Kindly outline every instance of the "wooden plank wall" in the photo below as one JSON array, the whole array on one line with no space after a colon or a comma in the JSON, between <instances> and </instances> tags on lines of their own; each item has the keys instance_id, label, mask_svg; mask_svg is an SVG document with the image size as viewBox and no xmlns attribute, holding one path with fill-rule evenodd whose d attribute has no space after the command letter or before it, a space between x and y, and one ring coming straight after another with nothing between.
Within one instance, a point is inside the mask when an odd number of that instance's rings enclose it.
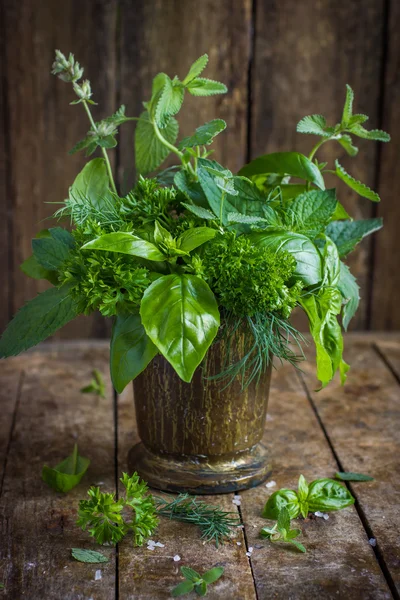
<instances>
[{"instance_id":1,"label":"wooden plank wall","mask_svg":"<svg viewBox=\"0 0 400 600\"><path fill-rule=\"evenodd\" d=\"M356 217L384 216L387 230L365 243L351 258L352 271L359 277L363 299L353 329L388 329L400 327L400 313L397 309L396 291L400 285L396 234L400 208L395 195L400 183L400 171L396 167L400 144L400 98L398 31L400 23L400 4L394 0L363 0L362 4L345 0L202 0L105 0L56 2L52 0L0 0L0 74L1 80L0 121L4 134L0 136L0 256L3 278L0 294L0 330L18 307L43 287L20 272L19 265L30 253L30 239L55 209L51 203L61 201L84 161L83 155L67 156L67 152L87 129L86 117L79 107L69 105L72 90L49 74L54 48L74 52L91 80L99 106L94 108L96 119L111 113L122 102L126 104L128 114L139 114L142 100L149 94L152 76L162 70L183 76L190 62L206 51L211 56L207 76L227 82L229 95L210 99L189 99L181 118L181 132L185 135L207 120L219 116L228 122L228 130L215 144L217 159L235 172L246 159L265 152L294 149L308 153L313 140L295 133L296 122L306 114L322 112L332 120L339 118L347 82L355 89L357 111L370 115L372 128L383 127L392 134L392 143L383 147L360 139L360 155L354 160L339 155L354 175L380 191L384 200L378 207L340 187L341 200ZM121 185L127 186L134 180L132 130L128 124L121 129L120 144L112 158ZM106 337L110 329L101 317L93 316L67 325L58 337ZM339 150L332 145L325 152L326 159L332 159Z\"/></svg>"}]
</instances>

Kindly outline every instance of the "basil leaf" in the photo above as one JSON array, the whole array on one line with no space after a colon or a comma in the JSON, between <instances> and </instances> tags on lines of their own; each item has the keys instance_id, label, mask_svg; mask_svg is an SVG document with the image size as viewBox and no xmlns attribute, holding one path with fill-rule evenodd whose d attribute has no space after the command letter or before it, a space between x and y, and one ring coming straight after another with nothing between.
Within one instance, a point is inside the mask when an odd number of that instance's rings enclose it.
<instances>
[{"instance_id":1,"label":"basil leaf","mask_svg":"<svg viewBox=\"0 0 400 600\"><path fill-rule=\"evenodd\" d=\"M216 581L222 576L224 572L224 568L222 567L215 567L207 571L202 575L202 579L208 584L214 583Z\"/></svg>"},{"instance_id":2,"label":"basil leaf","mask_svg":"<svg viewBox=\"0 0 400 600\"><path fill-rule=\"evenodd\" d=\"M363 474L359 473L349 472L337 472L335 476L336 478L341 480L344 481L355 481L353 482L362 481L374 481L374 478L368 475Z\"/></svg>"},{"instance_id":3,"label":"basil leaf","mask_svg":"<svg viewBox=\"0 0 400 600\"><path fill-rule=\"evenodd\" d=\"M298 485L298 496L300 501L304 501L306 500L308 495L309 487L303 475L300 475Z\"/></svg>"},{"instance_id":4,"label":"basil leaf","mask_svg":"<svg viewBox=\"0 0 400 600\"><path fill-rule=\"evenodd\" d=\"M297 263L294 275L295 278L301 280L306 286L316 284L322 280L321 257L319 251L309 238L301 234L275 230L271 231L250 233L248 237L253 244L261 247L270 248L276 252L284 250L289 252L295 258Z\"/></svg>"},{"instance_id":5,"label":"basil leaf","mask_svg":"<svg viewBox=\"0 0 400 600\"><path fill-rule=\"evenodd\" d=\"M190 382L194 372L203 359L206 352L216 335L220 324L220 318L216 300L208 285L201 278L191 275L170 274L157 279L146 289L141 304L140 313L145 330L150 338L184 381Z\"/></svg>"},{"instance_id":6,"label":"basil leaf","mask_svg":"<svg viewBox=\"0 0 400 600\"><path fill-rule=\"evenodd\" d=\"M269 498L262 512L262 517L269 519L277 520L280 512L285 506L289 513L290 519L296 518L300 513L300 508L298 495L295 491L287 489L281 489L281 490L274 492Z\"/></svg>"},{"instance_id":7,"label":"basil leaf","mask_svg":"<svg viewBox=\"0 0 400 600\"><path fill-rule=\"evenodd\" d=\"M93 206L100 208L108 202L113 201L113 197L110 188L110 182L104 158L96 158L87 163L83 169L78 175L69 190L69 203L86 201Z\"/></svg>"},{"instance_id":8,"label":"basil leaf","mask_svg":"<svg viewBox=\"0 0 400 600\"><path fill-rule=\"evenodd\" d=\"M186 252L190 252L211 239L215 237L217 230L206 227L197 227L190 229L186 230L178 239L178 244L180 249Z\"/></svg>"},{"instance_id":9,"label":"basil leaf","mask_svg":"<svg viewBox=\"0 0 400 600\"><path fill-rule=\"evenodd\" d=\"M77 444L76 443L72 454L53 468L51 468L45 465L42 471L42 479L52 488L59 492L66 492L78 485L89 466L91 460L79 456Z\"/></svg>"},{"instance_id":10,"label":"basil leaf","mask_svg":"<svg viewBox=\"0 0 400 600\"><path fill-rule=\"evenodd\" d=\"M313 481L309 486L309 491L308 498L309 508L310 512L339 510L354 504L355 501L348 489L336 481L331 479L326 478Z\"/></svg>"},{"instance_id":11,"label":"basil leaf","mask_svg":"<svg viewBox=\"0 0 400 600\"><path fill-rule=\"evenodd\" d=\"M279 152L261 156L247 164L239 171L239 175L250 177L254 175L272 173L297 177L309 181L322 190L325 190L324 180L317 166L313 163L305 156L296 152Z\"/></svg>"},{"instance_id":12,"label":"basil leaf","mask_svg":"<svg viewBox=\"0 0 400 600\"><path fill-rule=\"evenodd\" d=\"M366 236L382 228L383 224L382 218L376 218L372 219L368 219L355 221L334 221L329 224L325 232L334 242L337 246L340 257L343 257L353 250L358 243Z\"/></svg>"},{"instance_id":13,"label":"basil leaf","mask_svg":"<svg viewBox=\"0 0 400 600\"><path fill-rule=\"evenodd\" d=\"M73 558L80 562L89 563L106 563L109 559L101 553L96 551L76 548L72 548L71 553Z\"/></svg>"},{"instance_id":14,"label":"basil leaf","mask_svg":"<svg viewBox=\"0 0 400 600\"><path fill-rule=\"evenodd\" d=\"M4 358L16 355L46 339L64 325L77 316L78 312L75 302L69 294L69 287L65 285L60 288L51 288L40 294L23 306L8 325L0 341L0 357Z\"/></svg>"},{"instance_id":15,"label":"basil leaf","mask_svg":"<svg viewBox=\"0 0 400 600\"><path fill-rule=\"evenodd\" d=\"M114 387L118 393L121 393L127 384L134 379L143 371L158 352L156 347L147 335L141 321L140 314L134 314L130 315L118 315L115 320L112 331L110 350L110 367L112 382Z\"/></svg>"},{"instance_id":16,"label":"basil leaf","mask_svg":"<svg viewBox=\"0 0 400 600\"><path fill-rule=\"evenodd\" d=\"M131 233L117 232L113 232L101 236L83 245L81 249L90 250L100 250L121 253L145 258L154 261L163 261L165 258L155 245Z\"/></svg>"},{"instance_id":17,"label":"basil leaf","mask_svg":"<svg viewBox=\"0 0 400 600\"><path fill-rule=\"evenodd\" d=\"M343 316L342 321L344 329L347 330L350 321L356 312L360 301L359 291L360 289L355 278L351 273L347 265L340 261L340 273L337 285L342 295L344 302L342 313Z\"/></svg>"},{"instance_id":18,"label":"basil leaf","mask_svg":"<svg viewBox=\"0 0 400 600\"><path fill-rule=\"evenodd\" d=\"M338 282L340 273L340 262L338 250L336 245L328 236L324 236L325 240L323 255L323 277L322 286L336 286Z\"/></svg>"},{"instance_id":19,"label":"basil leaf","mask_svg":"<svg viewBox=\"0 0 400 600\"><path fill-rule=\"evenodd\" d=\"M171 593L172 597L178 597L182 595L186 594L190 592L194 589L194 583L190 581L183 581L174 588L173 589Z\"/></svg>"}]
</instances>

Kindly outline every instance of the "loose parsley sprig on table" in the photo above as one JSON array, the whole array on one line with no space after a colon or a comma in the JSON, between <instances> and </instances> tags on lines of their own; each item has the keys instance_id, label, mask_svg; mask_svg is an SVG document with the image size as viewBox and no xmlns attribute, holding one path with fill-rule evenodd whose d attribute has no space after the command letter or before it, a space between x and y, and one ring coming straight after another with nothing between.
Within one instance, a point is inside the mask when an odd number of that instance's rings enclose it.
<instances>
[{"instance_id":1,"label":"loose parsley sprig on table","mask_svg":"<svg viewBox=\"0 0 400 600\"><path fill-rule=\"evenodd\" d=\"M120 480L125 488L125 497L116 499L114 493L107 493L101 492L99 487L92 487L88 490L89 500L81 500L79 506L77 524L84 530L89 529L89 533L100 544L110 543L115 544L121 541L130 530L133 534L134 545L141 546L146 538L150 536L158 525L158 519L153 498L148 492L147 484L135 473L131 476L124 472ZM123 517L122 511L126 508L132 509L131 521Z\"/></svg>"},{"instance_id":2,"label":"loose parsley sprig on table","mask_svg":"<svg viewBox=\"0 0 400 600\"><path fill-rule=\"evenodd\" d=\"M306 552L306 548L299 542L295 539L301 534L301 530L296 528L291 529L291 521L288 509L285 507L280 510L276 524L271 528L265 527L260 531L260 535L267 538L272 542L283 542L292 544L299 550L304 553Z\"/></svg>"},{"instance_id":3,"label":"loose parsley sprig on table","mask_svg":"<svg viewBox=\"0 0 400 600\"><path fill-rule=\"evenodd\" d=\"M196 571L189 567L182 566L180 570L186 581L179 584L172 590L171 595L174 597L182 596L194 590L199 596L205 596L207 593L207 585L215 582L221 577L224 571L224 567L215 567L209 570L202 575L201 575Z\"/></svg>"},{"instance_id":4,"label":"loose parsley sprig on table","mask_svg":"<svg viewBox=\"0 0 400 600\"><path fill-rule=\"evenodd\" d=\"M157 514L166 517L170 519L193 524L199 527L203 538L207 541L215 541L215 545L217 546L230 536L232 528L240 526L240 519L233 513L224 511L217 506L211 505L187 494L181 494L171 501L159 497L155 497L155 501L157 506Z\"/></svg>"}]
</instances>

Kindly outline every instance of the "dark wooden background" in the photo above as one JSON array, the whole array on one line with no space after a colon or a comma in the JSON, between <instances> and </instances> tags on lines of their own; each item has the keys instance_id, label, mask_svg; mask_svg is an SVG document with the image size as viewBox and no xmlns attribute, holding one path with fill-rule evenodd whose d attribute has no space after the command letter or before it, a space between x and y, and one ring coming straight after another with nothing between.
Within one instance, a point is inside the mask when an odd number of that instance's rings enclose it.
<instances>
[{"instance_id":1,"label":"dark wooden background","mask_svg":"<svg viewBox=\"0 0 400 600\"><path fill-rule=\"evenodd\" d=\"M50 203L61 201L84 162L83 155L67 156L67 152L89 128L82 108L68 105L73 98L70 87L49 74L55 48L72 52L85 68L85 75L91 80L99 106L94 108L96 118L110 114L123 102L129 115L137 115L150 89L152 77L160 70L184 76L191 62L206 51L211 56L206 76L226 82L229 95L208 99L189 98L181 118L181 133L186 135L207 120L220 116L228 122L228 130L216 141L216 158L235 172L248 159L262 153L281 150L311 151L312 139L295 133L296 124L303 115L321 112L334 122L340 117L346 82L352 85L356 94L356 110L370 115L370 127L387 129L392 135L391 145L380 145L360 140L360 155L354 159L345 158L334 144L326 148L325 157L332 159L337 152L350 172L381 193L383 203L375 205L340 187L341 200L356 217L384 216L385 230L363 244L351 259L352 271L358 276L362 290L362 304L352 327L359 329L400 329L397 293L400 283L398 226L400 213L399 185L400 115L399 47L400 7L399 0L83 0L1 0L0 121L3 132L0 138L0 257L2 272L0 324L1 329L17 308L45 285L25 277L19 270L20 263L30 255L30 239L56 207ZM119 148L110 154L120 182L133 180L133 129L128 124L121 128ZM100 337L108 335L108 326L101 317L94 316L73 322L60 333L61 337Z\"/></svg>"}]
</instances>

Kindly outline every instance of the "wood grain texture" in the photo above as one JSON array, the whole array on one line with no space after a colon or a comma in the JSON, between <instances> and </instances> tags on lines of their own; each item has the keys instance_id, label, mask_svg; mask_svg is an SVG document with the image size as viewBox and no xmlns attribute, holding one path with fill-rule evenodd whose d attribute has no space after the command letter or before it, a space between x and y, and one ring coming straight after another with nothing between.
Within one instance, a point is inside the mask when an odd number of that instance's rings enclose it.
<instances>
[{"instance_id":1,"label":"wood grain texture","mask_svg":"<svg viewBox=\"0 0 400 600\"><path fill-rule=\"evenodd\" d=\"M317 517L296 520L294 524L302 529L302 535L299 539L307 549L306 555L283 546L269 543L258 535L261 528L273 522L261 518L261 510L272 492L283 487L297 490L298 475L303 474L309 482L317 478L333 476L337 469L337 465L302 387L293 368L288 365L279 368L273 375L264 443L270 448L272 468L271 480L276 481L276 487L268 490L264 485L241 493L242 499L241 509L244 521L248 547L254 548L250 559L257 587L258 599L277 598L361 598L365 599L392 598L375 558L364 529L354 508L349 508L329 515L329 521Z\"/></svg>"},{"instance_id":2,"label":"wood grain texture","mask_svg":"<svg viewBox=\"0 0 400 600\"><path fill-rule=\"evenodd\" d=\"M183 111L179 118L181 124L180 137L194 133L195 128L210 120L218 117L226 120L228 129L219 136L213 145L216 159L230 169L236 172L243 165L246 155L247 123L247 75L250 52L251 0L220 0L217 4L212 0L205 0L200 3L195 0L180 0L136 2L134 11L130 0L121 0L120 17L121 36L120 41L120 99L127 107L127 113L136 116L142 112L142 101L150 97L152 79L161 70L172 76L176 73L181 79L185 76L192 62L206 52L209 56L209 63L203 76L224 82L229 88L229 94L207 98L195 98L187 94ZM125 188L132 184L134 173L134 163L132 137L133 127L126 126L120 132L120 178Z\"/></svg>"},{"instance_id":3,"label":"wood grain texture","mask_svg":"<svg viewBox=\"0 0 400 600\"><path fill-rule=\"evenodd\" d=\"M23 371L21 361L17 361L3 362L0 363L0 379L1 383L0 392L0 404L1 408L0 413L0 498L4 479L4 472L7 462L7 456L12 435L15 424L23 376Z\"/></svg>"},{"instance_id":4,"label":"wood grain texture","mask_svg":"<svg viewBox=\"0 0 400 600\"><path fill-rule=\"evenodd\" d=\"M162 518L153 539L165 544L164 548L157 547L154 551L144 548L134 548L127 539L119 545L119 590L120 598L126 600L158 600L170 598L170 590L183 580L179 570L182 565L190 566L201 573L215 566L224 566L224 577L209 587L207 598L226 600L233 598L244 600L256 600L252 575L245 551L245 543L242 530L238 529L236 536L217 549L213 543L205 543L200 537L199 531L195 526ZM118 399L118 442L119 472L127 470L127 455L131 447L139 441L136 430L135 414L132 390L132 385L128 387ZM202 496L201 500L216 504L223 509L237 514L237 508L232 502L233 494L212 497ZM177 563L173 559L176 554L182 559ZM153 492L162 495L159 491Z\"/></svg>"},{"instance_id":5,"label":"wood grain texture","mask_svg":"<svg viewBox=\"0 0 400 600\"><path fill-rule=\"evenodd\" d=\"M398 382L373 347L370 337L351 339L347 346L346 359L351 366L346 385L342 388L337 380L324 389L315 394L315 381L312 365L309 360L305 365L305 379L310 395L340 462L341 470L368 474L374 477L376 481L364 483L351 483L350 488L356 497L367 524L377 543L376 549L378 555L390 573L399 594L400 590L400 545L398 533L398 483L400 479L400 468L398 457L400 452L399 425L400 410L399 406L400 390ZM400 344L398 340L381 344L378 337L377 344L381 352L398 367L400 360Z\"/></svg>"},{"instance_id":6,"label":"wood grain texture","mask_svg":"<svg viewBox=\"0 0 400 600\"><path fill-rule=\"evenodd\" d=\"M101 565L102 581L94 581L95 572L100 566L78 563L70 557L71 547L98 549L87 533L82 532L75 524L79 500L85 496L89 485L103 481L102 488L112 490L114 486L114 455L113 398L109 379L107 375L108 351L106 347L80 345L64 349L49 346L42 352L23 355L25 375L14 432L9 449L2 496L0 500L0 581L4 582L6 598L49 598L71 600L90 597L107 600L114 597L115 571L114 549L105 547L102 551L110 558L109 563ZM91 458L89 470L79 485L67 494L59 494L48 488L40 478L43 464L53 465L69 455L76 440L81 454ZM92 369L96 367L104 373L107 381L107 399L80 394L80 388L90 381Z\"/></svg>"},{"instance_id":7,"label":"wood grain texture","mask_svg":"<svg viewBox=\"0 0 400 600\"><path fill-rule=\"evenodd\" d=\"M382 0L367 0L361 9L357 2L323 0L312 2L256 0L255 45L252 71L250 151L252 157L269 152L295 150L308 154L317 140L314 136L306 136L296 133L296 124L304 115L322 113L332 125L340 120L345 96L345 84L349 83L355 90L355 111L370 115L372 128L377 126L380 88L380 77L384 12ZM374 187L377 144L362 140L356 140L361 152L355 159L348 159L339 144L332 143L322 147L317 159L331 161L337 156L353 176ZM369 282L370 242L366 240L350 258L349 263L361 286L362 303L351 327L361 329L366 327ZM338 184L338 196L354 218L366 218L372 216L372 203L353 194L345 185ZM308 326L301 316L296 316L295 323L304 330ZM332 176L327 176L327 186L336 188L338 180ZM383 200L389 203L390 195Z\"/></svg>"},{"instance_id":8,"label":"wood grain texture","mask_svg":"<svg viewBox=\"0 0 400 600\"><path fill-rule=\"evenodd\" d=\"M4 10L5 43L7 50L7 61L5 67L7 119L7 162L11 184L11 197L7 196L6 210L12 211L11 249L12 255L12 312L49 284L26 277L18 267L31 253L31 239L39 230L49 226L51 222L46 220L59 207L54 204L63 201L71 184L85 162L83 153L68 157L68 152L90 127L81 106L69 106L74 97L71 87L50 74L55 48L60 48L65 54L73 50L78 61L85 66L85 75L92 79L96 99L101 105L95 109L95 115L111 113L115 106L115 52L116 0L99 0L87 3L75 1L63 2L25 0L21 2L3 0ZM94 317L70 323L62 332L63 337L105 336L107 330L104 319ZM85 35L77 35L78 30Z\"/></svg>"},{"instance_id":9,"label":"wood grain texture","mask_svg":"<svg viewBox=\"0 0 400 600\"><path fill-rule=\"evenodd\" d=\"M374 266L372 286L373 290L371 312L370 328L378 330L395 330L400 328L400 313L397 300L400 283L400 276L398 268L399 245L398 236L398 227L400 220L400 208L396 200L400 182L398 163L400 147L400 45L398 32L400 26L400 2L388 2L390 9L388 15L388 29L386 37L387 46L386 67L384 73L384 85L382 103L382 128L391 133L391 143L382 145L379 162L378 189L383 201L377 206L377 215L384 218L384 231L374 239Z\"/></svg>"}]
</instances>

